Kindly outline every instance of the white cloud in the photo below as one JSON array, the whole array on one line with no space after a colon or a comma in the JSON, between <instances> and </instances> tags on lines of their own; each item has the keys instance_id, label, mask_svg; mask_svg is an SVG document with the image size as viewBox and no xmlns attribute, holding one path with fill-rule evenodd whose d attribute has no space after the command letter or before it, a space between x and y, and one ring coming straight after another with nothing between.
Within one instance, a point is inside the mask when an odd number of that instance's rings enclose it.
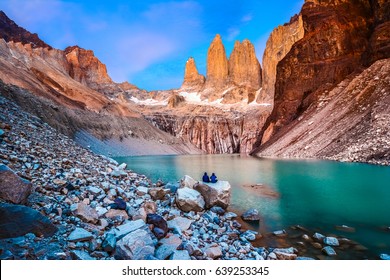
<instances>
[{"instance_id":1,"label":"white cloud","mask_svg":"<svg viewBox=\"0 0 390 280\"><path fill-rule=\"evenodd\" d=\"M253 19L253 15L251 14L247 14L243 16L241 20L241 22L245 23L249 22Z\"/></svg>"},{"instance_id":2,"label":"white cloud","mask_svg":"<svg viewBox=\"0 0 390 280\"><path fill-rule=\"evenodd\" d=\"M227 30L228 34L227 32L227 40L229 41L233 41L240 33L240 29L235 27L232 27Z\"/></svg>"}]
</instances>

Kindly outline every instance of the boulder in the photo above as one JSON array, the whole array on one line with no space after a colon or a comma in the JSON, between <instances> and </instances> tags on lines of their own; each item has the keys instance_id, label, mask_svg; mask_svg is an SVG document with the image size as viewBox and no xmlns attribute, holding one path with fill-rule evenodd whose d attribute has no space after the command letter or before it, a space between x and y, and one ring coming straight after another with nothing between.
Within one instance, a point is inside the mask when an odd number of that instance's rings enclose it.
<instances>
[{"instance_id":1,"label":"boulder","mask_svg":"<svg viewBox=\"0 0 390 280\"><path fill-rule=\"evenodd\" d=\"M205 207L208 209L214 206L219 206L225 209L229 206L230 202L231 192L231 187L228 181L217 181L217 183L198 183L193 186L194 189L201 193L205 201Z\"/></svg>"},{"instance_id":2,"label":"boulder","mask_svg":"<svg viewBox=\"0 0 390 280\"><path fill-rule=\"evenodd\" d=\"M0 163L0 198L8 202L16 204L25 204L29 195L31 194L32 188L32 184L28 181L19 177L16 173L5 165Z\"/></svg>"},{"instance_id":3,"label":"boulder","mask_svg":"<svg viewBox=\"0 0 390 280\"><path fill-rule=\"evenodd\" d=\"M155 188L151 188L149 189L149 193L153 200L163 200L165 199L165 195L169 193L170 191L169 189L165 189L161 187L157 187Z\"/></svg>"},{"instance_id":4,"label":"boulder","mask_svg":"<svg viewBox=\"0 0 390 280\"><path fill-rule=\"evenodd\" d=\"M176 203L179 209L185 212L189 212L192 211L198 212L204 210L205 204L205 202L202 196L198 191L191 189L187 187L185 187L178 190L176 194Z\"/></svg>"},{"instance_id":5,"label":"boulder","mask_svg":"<svg viewBox=\"0 0 390 280\"><path fill-rule=\"evenodd\" d=\"M93 235L89 232L86 230L82 228L76 228L76 229L72 231L68 237L68 241L72 242L87 241L93 239Z\"/></svg>"},{"instance_id":6,"label":"boulder","mask_svg":"<svg viewBox=\"0 0 390 280\"><path fill-rule=\"evenodd\" d=\"M175 245L177 249L182 243L182 241L179 235L173 234L164 238L159 241L160 244Z\"/></svg>"},{"instance_id":7,"label":"boulder","mask_svg":"<svg viewBox=\"0 0 390 280\"><path fill-rule=\"evenodd\" d=\"M153 232L158 239L164 238L168 231L168 226L166 220L161 216L157 214L147 214L146 222L154 226L153 231Z\"/></svg>"},{"instance_id":8,"label":"boulder","mask_svg":"<svg viewBox=\"0 0 390 280\"><path fill-rule=\"evenodd\" d=\"M277 257L277 259L282 260L294 260L298 257L297 256L296 254L292 254L283 252L275 252L274 250L274 252Z\"/></svg>"},{"instance_id":9,"label":"boulder","mask_svg":"<svg viewBox=\"0 0 390 280\"><path fill-rule=\"evenodd\" d=\"M337 254L333 248L329 246L327 246L323 248L322 251L324 253L329 256L336 256Z\"/></svg>"},{"instance_id":10,"label":"boulder","mask_svg":"<svg viewBox=\"0 0 390 280\"><path fill-rule=\"evenodd\" d=\"M172 229L176 229L179 232L185 231L185 230L189 229L193 221L194 220L192 220L182 217L178 216L180 217L176 217L168 222L168 227Z\"/></svg>"},{"instance_id":11,"label":"boulder","mask_svg":"<svg viewBox=\"0 0 390 280\"><path fill-rule=\"evenodd\" d=\"M380 259L383 260L390 260L390 255L388 254L380 254Z\"/></svg>"},{"instance_id":12,"label":"boulder","mask_svg":"<svg viewBox=\"0 0 390 280\"><path fill-rule=\"evenodd\" d=\"M5 238L11 238L15 237L22 236L28 233L33 233L38 236L42 236L47 237L52 236L57 231L57 227L52 224L50 220L39 212L31 208L25 206L19 205L13 205L4 203L0 203L0 239Z\"/></svg>"},{"instance_id":13,"label":"boulder","mask_svg":"<svg viewBox=\"0 0 390 280\"><path fill-rule=\"evenodd\" d=\"M111 209L113 209L126 210L127 206L125 201L121 198L115 198L114 203L110 204Z\"/></svg>"},{"instance_id":14,"label":"boulder","mask_svg":"<svg viewBox=\"0 0 390 280\"><path fill-rule=\"evenodd\" d=\"M128 234L116 243L116 249L114 255L116 259L142 260L147 259L150 255L154 256L155 250L153 239L151 237L151 232L146 229L138 229L129 234Z\"/></svg>"},{"instance_id":15,"label":"boulder","mask_svg":"<svg viewBox=\"0 0 390 280\"><path fill-rule=\"evenodd\" d=\"M90 223L96 223L98 220L99 216L96 210L92 208L83 202L71 206L72 211L74 215L75 215L85 222Z\"/></svg>"},{"instance_id":16,"label":"boulder","mask_svg":"<svg viewBox=\"0 0 390 280\"><path fill-rule=\"evenodd\" d=\"M258 221L260 220L260 216L258 210L256 209L250 209L243 213L241 217L241 218L246 221Z\"/></svg>"},{"instance_id":17,"label":"boulder","mask_svg":"<svg viewBox=\"0 0 390 280\"><path fill-rule=\"evenodd\" d=\"M313 236L314 239L321 241L325 238L325 236L319 233L315 233Z\"/></svg>"},{"instance_id":18,"label":"boulder","mask_svg":"<svg viewBox=\"0 0 390 280\"><path fill-rule=\"evenodd\" d=\"M331 246L339 246L339 242L337 238L333 237L325 237L323 240L324 244Z\"/></svg>"},{"instance_id":19,"label":"boulder","mask_svg":"<svg viewBox=\"0 0 390 280\"><path fill-rule=\"evenodd\" d=\"M106 214L105 212L105 216L106 218L115 219L120 219L127 220L130 218L125 210L114 209L110 209Z\"/></svg>"},{"instance_id":20,"label":"boulder","mask_svg":"<svg viewBox=\"0 0 390 280\"><path fill-rule=\"evenodd\" d=\"M115 234L112 233L108 233L106 236L105 240L103 241L102 246L103 250L107 252L113 252L116 246L117 239Z\"/></svg>"},{"instance_id":21,"label":"boulder","mask_svg":"<svg viewBox=\"0 0 390 280\"><path fill-rule=\"evenodd\" d=\"M139 220L131 221L130 221L117 227L113 229L113 232L118 240L129 234L129 233L134 231L138 229L145 228L147 227L145 223L142 219L137 219Z\"/></svg>"},{"instance_id":22,"label":"boulder","mask_svg":"<svg viewBox=\"0 0 390 280\"><path fill-rule=\"evenodd\" d=\"M198 184L198 181L197 181L191 177L187 175L185 175L180 181L180 186L184 188L185 187L192 189L197 182Z\"/></svg>"}]
</instances>

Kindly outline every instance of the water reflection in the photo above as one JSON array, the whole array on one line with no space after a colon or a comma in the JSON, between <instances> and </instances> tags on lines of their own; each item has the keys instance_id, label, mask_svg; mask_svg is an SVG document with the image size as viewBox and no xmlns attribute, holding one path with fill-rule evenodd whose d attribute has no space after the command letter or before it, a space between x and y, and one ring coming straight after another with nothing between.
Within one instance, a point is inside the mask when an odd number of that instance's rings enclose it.
<instances>
[{"instance_id":1,"label":"water reflection","mask_svg":"<svg viewBox=\"0 0 390 280\"><path fill-rule=\"evenodd\" d=\"M126 162L130 169L148 176L154 181L161 179L166 182L175 182L186 174L200 181L204 172L215 172L220 180L228 180L232 186L232 200L231 207L240 214L250 208L257 208L263 217L257 231L266 232L282 229L297 224L310 228L315 228L324 233L331 233L335 231L335 226L344 224L358 228L356 233L344 235L351 237L369 247L373 240L380 240L379 245L387 244L386 248L390 251L390 233L378 229L390 226L390 168L363 164L340 163L327 161L304 161L261 159L239 155L188 155L184 156L153 156L117 158L118 162ZM279 193L280 197L268 197L243 185L260 183L267 186L270 190Z\"/></svg>"}]
</instances>

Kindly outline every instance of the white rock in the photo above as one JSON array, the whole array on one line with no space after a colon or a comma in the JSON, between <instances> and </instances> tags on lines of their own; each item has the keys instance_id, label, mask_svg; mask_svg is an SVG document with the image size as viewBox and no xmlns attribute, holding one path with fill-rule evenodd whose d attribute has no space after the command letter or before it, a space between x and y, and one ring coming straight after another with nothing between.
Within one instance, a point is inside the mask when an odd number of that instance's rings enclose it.
<instances>
[{"instance_id":1,"label":"white rock","mask_svg":"<svg viewBox=\"0 0 390 280\"><path fill-rule=\"evenodd\" d=\"M230 205L231 191L231 186L228 181L217 181L217 183L202 183L196 184L192 187L201 193L205 201L205 207L209 209L214 206L219 206L225 209Z\"/></svg>"},{"instance_id":2,"label":"white rock","mask_svg":"<svg viewBox=\"0 0 390 280\"><path fill-rule=\"evenodd\" d=\"M181 230L179 231L183 231L188 230L191 225L193 221L194 220L191 220L180 216L168 221L167 223L169 228L173 229L177 228Z\"/></svg>"},{"instance_id":3,"label":"white rock","mask_svg":"<svg viewBox=\"0 0 390 280\"><path fill-rule=\"evenodd\" d=\"M145 259L149 256L154 255L155 251L154 243L149 230L143 229L138 229L129 234L128 234L116 243L116 247L115 254L116 258L121 259L140 260Z\"/></svg>"},{"instance_id":4,"label":"white rock","mask_svg":"<svg viewBox=\"0 0 390 280\"><path fill-rule=\"evenodd\" d=\"M191 177L187 175L185 175L180 181L180 186L183 187L191 188L192 189L195 184L199 182L197 181Z\"/></svg>"},{"instance_id":5,"label":"white rock","mask_svg":"<svg viewBox=\"0 0 390 280\"><path fill-rule=\"evenodd\" d=\"M115 232L116 237L118 240L122 238L131 232L141 228L146 227L146 226L145 222L141 219L137 219L139 220L131 221L130 221L113 229L114 234Z\"/></svg>"},{"instance_id":6,"label":"white rock","mask_svg":"<svg viewBox=\"0 0 390 280\"><path fill-rule=\"evenodd\" d=\"M187 187L185 187L178 190L176 194L176 203L179 209L185 212L188 212L193 211L198 212L203 210L205 206L205 202L202 196L198 191L191 189Z\"/></svg>"}]
</instances>

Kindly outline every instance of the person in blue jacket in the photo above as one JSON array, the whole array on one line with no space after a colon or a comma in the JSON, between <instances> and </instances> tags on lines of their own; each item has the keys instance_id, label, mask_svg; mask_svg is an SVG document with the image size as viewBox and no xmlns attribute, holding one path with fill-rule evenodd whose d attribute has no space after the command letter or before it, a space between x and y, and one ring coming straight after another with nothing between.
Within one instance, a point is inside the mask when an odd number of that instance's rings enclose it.
<instances>
[{"instance_id":1,"label":"person in blue jacket","mask_svg":"<svg viewBox=\"0 0 390 280\"><path fill-rule=\"evenodd\" d=\"M204 174L202 180L204 182L210 182L210 179L207 173L208 172L204 172Z\"/></svg>"},{"instance_id":2,"label":"person in blue jacket","mask_svg":"<svg viewBox=\"0 0 390 280\"><path fill-rule=\"evenodd\" d=\"M210 179L211 183L216 183L218 180L216 175L214 174L216 173L212 173L212 176L211 174Z\"/></svg>"}]
</instances>

